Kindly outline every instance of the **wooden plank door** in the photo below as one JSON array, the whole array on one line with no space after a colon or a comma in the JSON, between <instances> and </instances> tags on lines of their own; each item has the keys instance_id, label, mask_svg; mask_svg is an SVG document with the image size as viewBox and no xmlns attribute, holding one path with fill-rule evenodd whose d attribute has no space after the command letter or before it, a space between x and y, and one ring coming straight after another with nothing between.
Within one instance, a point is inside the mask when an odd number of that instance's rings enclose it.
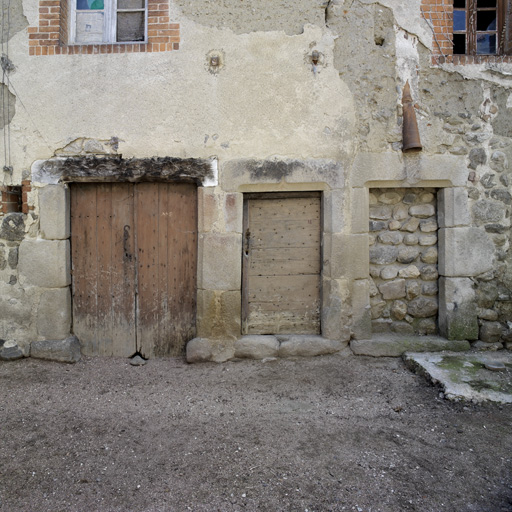
<instances>
[{"instance_id":1,"label":"wooden plank door","mask_svg":"<svg viewBox=\"0 0 512 512\"><path fill-rule=\"evenodd\" d=\"M73 311L73 328L82 345L82 351L87 355L105 355L132 356L136 349L135 326L135 265L133 231L133 184L94 184L84 183L71 186L71 227Z\"/></svg>"},{"instance_id":2,"label":"wooden plank door","mask_svg":"<svg viewBox=\"0 0 512 512\"><path fill-rule=\"evenodd\" d=\"M145 357L160 356L174 356L182 354L186 343L195 334L195 315L197 243L197 201L196 186L189 184L138 183L110 184L73 184L71 190L73 297L73 319L74 331L82 343L83 352L88 355L130 356L137 352Z\"/></svg>"},{"instance_id":3,"label":"wooden plank door","mask_svg":"<svg viewBox=\"0 0 512 512\"><path fill-rule=\"evenodd\" d=\"M243 329L245 334L283 334L287 333L304 334L320 334L320 283L321 261L321 203L319 194L310 194L271 194L256 196L248 195L244 205L244 230L245 236L243 254Z\"/></svg>"}]
</instances>

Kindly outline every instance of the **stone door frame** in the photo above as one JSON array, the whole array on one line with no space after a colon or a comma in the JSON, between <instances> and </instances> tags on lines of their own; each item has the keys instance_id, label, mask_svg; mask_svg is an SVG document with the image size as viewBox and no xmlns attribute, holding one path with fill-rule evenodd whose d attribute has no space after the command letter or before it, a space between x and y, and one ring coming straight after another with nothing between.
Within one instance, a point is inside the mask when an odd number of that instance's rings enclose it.
<instances>
[{"instance_id":1,"label":"stone door frame","mask_svg":"<svg viewBox=\"0 0 512 512\"><path fill-rule=\"evenodd\" d=\"M183 182L197 185L199 195L203 187L214 187L218 185L217 159L184 159L167 157L159 158L124 159L120 156L71 156L54 158L33 162L31 169L31 179L33 187L37 193L40 217L38 239L25 240L21 256L23 260L22 264L33 277L29 276L32 283L45 289L45 293L58 296L52 309L55 318L47 321L58 325L59 337L66 338L72 329L71 300L71 255L69 239L70 235L70 197L68 184L76 182L102 183L111 182ZM53 327L53 333L58 331Z\"/></svg>"},{"instance_id":2,"label":"stone door frame","mask_svg":"<svg viewBox=\"0 0 512 512\"><path fill-rule=\"evenodd\" d=\"M418 154L414 155L376 154L359 154L354 164L351 177L352 221L351 226L353 235L369 236L369 190L373 188L437 188L439 299L439 309L438 318L440 335L449 339L478 340L478 325L473 278L492 269L494 258L493 244L483 228L472 227L468 204L467 183L469 170L459 158L452 156ZM353 332L355 339L370 339L372 335L368 279L363 277L354 280L352 294Z\"/></svg>"}]
</instances>

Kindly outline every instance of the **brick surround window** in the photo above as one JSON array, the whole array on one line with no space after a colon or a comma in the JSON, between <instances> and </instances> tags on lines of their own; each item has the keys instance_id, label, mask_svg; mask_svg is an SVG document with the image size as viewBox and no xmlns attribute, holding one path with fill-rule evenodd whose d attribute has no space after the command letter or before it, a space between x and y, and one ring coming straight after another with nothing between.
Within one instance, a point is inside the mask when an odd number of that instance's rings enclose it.
<instances>
[{"instance_id":1,"label":"brick surround window","mask_svg":"<svg viewBox=\"0 0 512 512\"><path fill-rule=\"evenodd\" d=\"M19 212L27 214L29 211L34 210L34 206L28 204L28 193L31 192L31 182L28 180L24 180L21 186L0 186L0 214L5 214Z\"/></svg>"},{"instance_id":2,"label":"brick surround window","mask_svg":"<svg viewBox=\"0 0 512 512\"><path fill-rule=\"evenodd\" d=\"M179 24L171 23L169 16L169 4L158 0L39 0L39 27L29 27L29 55L38 55L156 52L178 50L180 39Z\"/></svg>"},{"instance_id":3,"label":"brick surround window","mask_svg":"<svg viewBox=\"0 0 512 512\"><path fill-rule=\"evenodd\" d=\"M432 28L433 34L433 55L432 59L434 64L444 63L465 64L489 62L512 62L512 0L422 0L421 10L423 16Z\"/></svg>"}]
</instances>

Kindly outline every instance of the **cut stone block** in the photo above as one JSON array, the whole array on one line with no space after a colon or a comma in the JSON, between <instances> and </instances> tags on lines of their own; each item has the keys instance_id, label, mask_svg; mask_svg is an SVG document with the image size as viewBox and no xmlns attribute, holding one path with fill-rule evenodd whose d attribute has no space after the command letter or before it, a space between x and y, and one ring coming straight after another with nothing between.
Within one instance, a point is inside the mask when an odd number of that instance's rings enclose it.
<instances>
[{"instance_id":1,"label":"cut stone block","mask_svg":"<svg viewBox=\"0 0 512 512\"><path fill-rule=\"evenodd\" d=\"M471 279L467 278L446 278L442 277L439 281L439 326L441 334L449 339L470 340L475 340L479 338L478 313L475 291Z\"/></svg>"},{"instance_id":2,"label":"cut stone block","mask_svg":"<svg viewBox=\"0 0 512 512\"><path fill-rule=\"evenodd\" d=\"M458 228L444 228L439 230L439 271L440 275L448 277L465 277L476 276L484 273L492 269L494 265L494 245L491 239L483 229L470 227L460 227Z\"/></svg>"},{"instance_id":3,"label":"cut stone block","mask_svg":"<svg viewBox=\"0 0 512 512\"><path fill-rule=\"evenodd\" d=\"M353 235L333 234L331 237L331 250L328 256L330 272L329 277L336 279L345 277L355 279L365 279L368 275L369 262L368 239L368 235Z\"/></svg>"},{"instance_id":4,"label":"cut stone block","mask_svg":"<svg viewBox=\"0 0 512 512\"><path fill-rule=\"evenodd\" d=\"M240 290L241 284L241 265L242 235L233 233L227 234L209 233L200 235L199 239L198 280L198 288L210 290Z\"/></svg>"},{"instance_id":5,"label":"cut stone block","mask_svg":"<svg viewBox=\"0 0 512 512\"><path fill-rule=\"evenodd\" d=\"M240 291L233 291L197 290L197 338L230 339L235 340L241 335L241 295Z\"/></svg>"},{"instance_id":6,"label":"cut stone block","mask_svg":"<svg viewBox=\"0 0 512 512\"><path fill-rule=\"evenodd\" d=\"M71 299L69 287L45 290L41 295L37 312L37 328L38 334L42 337L52 339L62 339L69 336L71 324Z\"/></svg>"},{"instance_id":7,"label":"cut stone block","mask_svg":"<svg viewBox=\"0 0 512 512\"><path fill-rule=\"evenodd\" d=\"M59 185L48 185L39 190L40 228L41 235L44 239L51 240L61 240L69 238L70 234L69 192L69 188Z\"/></svg>"},{"instance_id":8,"label":"cut stone block","mask_svg":"<svg viewBox=\"0 0 512 512\"><path fill-rule=\"evenodd\" d=\"M74 335L63 340L51 340L35 341L31 343L30 356L34 358L49 360L60 362L73 363L79 361L81 356L80 351L80 344L78 340Z\"/></svg>"},{"instance_id":9,"label":"cut stone block","mask_svg":"<svg viewBox=\"0 0 512 512\"><path fill-rule=\"evenodd\" d=\"M19 257L18 268L20 275L20 282L42 287L45 288L63 288L69 285L71 281L70 270L70 261L69 240L23 240L19 247Z\"/></svg>"},{"instance_id":10,"label":"cut stone block","mask_svg":"<svg viewBox=\"0 0 512 512\"><path fill-rule=\"evenodd\" d=\"M404 159L395 152L384 152L380 153L370 152L359 152L355 159L350 177L352 187L363 187L370 182L380 181L384 182L405 180L411 172L414 173L415 181L427 180L442 183L449 179L452 185L456 187L462 187L466 186L468 172L464 159L451 155L419 155L419 162L414 161L413 169L408 168L408 159ZM446 169L451 169L448 177Z\"/></svg>"},{"instance_id":11,"label":"cut stone block","mask_svg":"<svg viewBox=\"0 0 512 512\"><path fill-rule=\"evenodd\" d=\"M353 282L352 297L353 324L352 329L353 334L356 339L364 339L371 336L371 319L370 296L370 285L368 280L357 280Z\"/></svg>"},{"instance_id":12,"label":"cut stone block","mask_svg":"<svg viewBox=\"0 0 512 512\"><path fill-rule=\"evenodd\" d=\"M458 187L440 189L437 196L438 202L438 222L440 228L444 228L460 226L467 226L471 224L471 218L468 205L468 197L466 188Z\"/></svg>"},{"instance_id":13,"label":"cut stone block","mask_svg":"<svg viewBox=\"0 0 512 512\"><path fill-rule=\"evenodd\" d=\"M322 203L323 213L323 231L329 233L338 233L344 231L346 222L345 215L345 198L346 194L344 190L335 189L337 190L324 191ZM368 197L365 202L364 197L358 199L358 203L353 206L357 208L358 215L365 215L365 220L361 224L365 224L365 229L361 229L356 233L366 233L368 230ZM352 210L351 214L354 222L354 213ZM365 190L367 196L367 190Z\"/></svg>"},{"instance_id":14,"label":"cut stone block","mask_svg":"<svg viewBox=\"0 0 512 512\"><path fill-rule=\"evenodd\" d=\"M351 333L350 327L352 312L348 306L348 302L350 295L350 281L346 279L341 279L337 280L324 278L322 282L322 305L321 315L322 335L329 339L334 339L343 341L350 339Z\"/></svg>"},{"instance_id":15,"label":"cut stone block","mask_svg":"<svg viewBox=\"0 0 512 512\"><path fill-rule=\"evenodd\" d=\"M290 335L288 336L278 335L277 338L281 342L278 353L279 357L311 357L320 355L331 354L340 351L348 345L348 342L343 342L336 340L330 340L319 336L297 335Z\"/></svg>"},{"instance_id":16,"label":"cut stone block","mask_svg":"<svg viewBox=\"0 0 512 512\"><path fill-rule=\"evenodd\" d=\"M369 194L367 188L358 188L352 190L351 213L351 219L352 233L358 233L362 234L368 232L369 204Z\"/></svg>"}]
</instances>

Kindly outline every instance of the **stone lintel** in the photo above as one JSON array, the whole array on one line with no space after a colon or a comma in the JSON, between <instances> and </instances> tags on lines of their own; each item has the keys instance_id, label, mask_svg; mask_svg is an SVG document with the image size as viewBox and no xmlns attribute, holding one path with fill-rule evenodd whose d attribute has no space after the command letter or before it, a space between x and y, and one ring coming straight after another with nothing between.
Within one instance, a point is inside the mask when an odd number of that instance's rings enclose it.
<instances>
[{"instance_id":1,"label":"stone lintel","mask_svg":"<svg viewBox=\"0 0 512 512\"><path fill-rule=\"evenodd\" d=\"M44 161L36 161L32 167L32 182L53 184L71 182L131 182L152 181L175 182L190 182L200 185L204 182L211 182L216 180L216 163L206 159L163 157L124 159L120 156L55 158Z\"/></svg>"},{"instance_id":2,"label":"stone lintel","mask_svg":"<svg viewBox=\"0 0 512 512\"><path fill-rule=\"evenodd\" d=\"M415 155L411 157L402 155L396 152L370 153L361 152L356 156L351 173L351 186L356 188L368 186L419 187L450 187L454 186L463 187L467 184L468 172L464 159L453 155Z\"/></svg>"},{"instance_id":3,"label":"stone lintel","mask_svg":"<svg viewBox=\"0 0 512 512\"><path fill-rule=\"evenodd\" d=\"M345 182L345 172L340 162L325 159L313 160L298 160L276 159L261 160L247 159L240 159L225 162L222 169L221 184L223 190L236 192L249 185L256 184L260 187L267 185L278 185L283 183L294 184L307 184L324 183L331 189L343 189ZM267 191L264 187L260 191ZM315 188L308 188L314 191Z\"/></svg>"}]
</instances>

